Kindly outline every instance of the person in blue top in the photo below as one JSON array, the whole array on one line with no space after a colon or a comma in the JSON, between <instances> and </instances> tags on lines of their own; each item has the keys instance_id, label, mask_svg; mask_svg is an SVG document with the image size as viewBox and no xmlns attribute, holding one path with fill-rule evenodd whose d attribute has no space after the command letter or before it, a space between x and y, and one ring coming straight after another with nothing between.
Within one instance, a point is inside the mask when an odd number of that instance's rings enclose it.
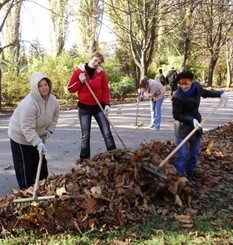
<instances>
[{"instance_id":1,"label":"person in blue top","mask_svg":"<svg viewBox=\"0 0 233 245\"><path fill-rule=\"evenodd\" d=\"M197 82L193 81L193 73L190 71L183 71L178 74L176 80L178 87L172 98L172 113L175 120L175 129L176 145L180 144L189 133L196 127L200 127L200 129L196 131L182 147L177 151L174 164L176 169L180 176L185 176L192 181L200 149L201 138L202 134L201 125L201 115L199 111L199 108L201 97L205 98L208 97L220 97L221 101L226 104L228 97L226 93L222 90L209 90L205 89Z\"/></svg>"}]
</instances>

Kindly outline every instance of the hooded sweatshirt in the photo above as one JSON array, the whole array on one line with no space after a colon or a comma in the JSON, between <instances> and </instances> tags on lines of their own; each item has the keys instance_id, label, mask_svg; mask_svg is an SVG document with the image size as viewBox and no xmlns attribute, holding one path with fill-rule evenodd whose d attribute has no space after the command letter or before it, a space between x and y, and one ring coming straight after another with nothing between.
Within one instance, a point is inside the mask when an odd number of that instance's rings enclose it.
<instances>
[{"instance_id":1,"label":"hooded sweatshirt","mask_svg":"<svg viewBox=\"0 0 233 245\"><path fill-rule=\"evenodd\" d=\"M30 78L30 93L22 100L21 100L11 116L9 124L8 133L9 137L14 141L20 144L36 146L43 141L40 136L44 134L46 129L52 133L55 129L58 120L60 108L58 102L55 97L51 94L52 86L51 80L46 76L41 73L37 72L32 74ZM43 99L39 92L38 83L43 79L47 79L50 90L49 94L46 99Z\"/></svg>"}]
</instances>

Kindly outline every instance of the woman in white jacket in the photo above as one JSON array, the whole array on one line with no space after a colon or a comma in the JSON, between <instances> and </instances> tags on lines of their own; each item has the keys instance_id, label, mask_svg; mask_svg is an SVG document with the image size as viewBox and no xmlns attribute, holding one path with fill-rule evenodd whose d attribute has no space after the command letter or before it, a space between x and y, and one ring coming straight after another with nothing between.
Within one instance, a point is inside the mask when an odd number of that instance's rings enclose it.
<instances>
[{"instance_id":1,"label":"woman in white jacket","mask_svg":"<svg viewBox=\"0 0 233 245\"><path fill-rule=\"evenodd\" d=\"M140 82L139 87L142 91L143 92L149 96L151 101L150 100L151 118L151 123L148 127L149 129L154 130L158 130L160 129L161 119L161 111L162 103L163 103L166 91L164 86L162 85L160 81L151 79L145 76Z\"/></svg>"},{"instance_id":2,"label":"woman in white jacket","mask_svg":"<svg viewBox=\"0 0 233 245\"><path fill-rule=\"evenodd\" d=\"M16 176L20 189L24 189L32 186L35 182L36 175L39 159L39 153L48 151L47 150L43 141L51 135L55 129L58 120L60 108L57 99L51 94L52 88L52 82L47 76L38 72L34 72L30 78L30 93L22 100L20 102L10 118L8 133L10 140L11 148ZM43 158L40 177L40 180L47 178L48 174L47 161L43 153Z\"/></svg>"}]
</instances>

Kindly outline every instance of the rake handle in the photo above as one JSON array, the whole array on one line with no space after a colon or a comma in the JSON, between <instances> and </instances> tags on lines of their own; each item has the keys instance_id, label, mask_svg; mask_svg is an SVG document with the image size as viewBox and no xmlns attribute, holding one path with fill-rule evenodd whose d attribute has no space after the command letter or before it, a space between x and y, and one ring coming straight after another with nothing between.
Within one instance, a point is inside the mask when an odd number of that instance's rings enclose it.
<instances>
[{"instance_id":1,"label":"rake handle","mask_svg":"<svg viewBox=\"0 0 233 245\"><path fill-rule=\"evenodd\" d=\"M199 128L200 128L202 127L197 127L193 129L180 143L163 161L159 164L155 170L157 171L159 169L176 153L188 140ZM221 100L211 111L205 118L204 120L203 118L202 125L203 125L208 118L219 108L222 103Z\"/></svg>"},{"instance_id":2,"label":"rake handle","mask_svg":"<svg viewBox=\"0 0 233 245\"><path fill-rule=\"evenodd\" d=\"M119 135L118 134L114 126L108 117L105 113L103 109L101 104L100 103L98 99L94 93L90 86L86 80L84 80L84 82L86 85L88 89L94 98L99 107L105 116L112 128L122 144L125 149L126 149L126 147L123 141Z\"/></svg>"},{"instance_id":3,"label":"rake handle","mask_svg":"<svg viewBox=\"0 0 233 245\"><path fill-rule=\"evenodd\" d=\"M41 171L42 164L43 158L43 152L40 152L39 155L39 161L37 169L36 178L34 186L33 195L33 199L36 199L37 195L38 188L40 175Z\"/></svg>"}]
</instances>

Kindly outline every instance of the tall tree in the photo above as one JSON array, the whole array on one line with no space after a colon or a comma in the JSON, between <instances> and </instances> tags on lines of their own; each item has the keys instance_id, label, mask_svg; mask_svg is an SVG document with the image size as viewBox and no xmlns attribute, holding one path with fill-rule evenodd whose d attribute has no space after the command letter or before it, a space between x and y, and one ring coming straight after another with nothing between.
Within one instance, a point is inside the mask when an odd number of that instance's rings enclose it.
<instances>
[{"instance_id":1,"label":"tall tree","mask_svg":"<svg viewBox=\"0 0 233 245\"><path fill-rule=\"evenodd\" d=\"M115 31L117 34L118 38L124 37L128 38L123 41L130 46L131 54L137 67L139 72L138 76L138 80L144 77L151 62L154 54L155 43L157 35L158 10L160 1L156 0L145 0L141 1L127 0L108 0L108 11L111 19L115 27ZM121 36L122 32L125 35Z\"/></svg>"},{"instance_id":2,"label":"tall tree","mask_svg":"<svg viewBox=\"0 0 233 245\"><path fill-rule=\"evenodd\" d=\"M233 26L232 17L233 17L232 8L232 3L228 0L205 0L200 3L200 10L202 14L201 19L201 24L203 27L203 35L206 41L206 47L209 51L210 55L208 70L208 78L207 85L212 87L214 70L216 65L222 48L226 42L229 33Z\"/></svg>"},{"instance_id":3,"label":"tall tree","mask_svg":"<svg viewBox=\"0 0 233 245\"><path fill-rule=\"evenodd\" d=\"M14 10L15 6L18 4L22 5L21 4L22 1L12 0L5 0L0 3L0 9L2 16L0 24L0 33L1 33L5 32L3 30L5 27L10 15ZM13 38L10 40L5 40L3 39L0 44L0 111L2 108L2 69L1 69L3 61L3 52L8 48L13 48L18 45L18 39L19 35L17 34L15 38ZM19 26L17 26L16 30L18 30Z\"/></svg>"},{"instance_id":4,"label":"tall tree","mask_svg":"<svg viewBox=\"0 0 233 245\"><path fill-rule=\"evenodd\" d=\"M100 33L102 27L104 8L104 0L80 0L78 3L77 11L74 11L75 19L77 22L80 35L80 39L79 42L82 46L79 46L80 52L84 54L88 53L92 53L96 51L98 49L98 45Z\"/></svg>"},{"instance_id":5,"label":"tall tree","mask_svg":"<svg viewBox=\"0 0 233 245\"><path fill-rule=\"evenodd\" d=\"M230 87L232 83L232 77L233 71L232 73L233 65L233 38L231 37L229 37L226 42L225 49L226 49L225 54L226 52L226 60L227 72L227 76L226 87Z\"/></svg>"},{"instance_id":6,"label":"tall tree","mask_svg":"<svg viewBox=\"0 0 233 245\"><path fill-rule=\"evenodd\" d=\"M12 2L7 3L6 6L7 9L11 9L6 20L3 30L3 42L6 44L14 44L10 47L6 48L3 53L3 58L6 63L10 64L10 66L18 71L19 71L19 67L20 47L20 41L21 37L20 26L20 18L22 2L20 1L19 1L15 3L13 9L12 6Z\"/></svg>"},{"instance_id":7,"label":"tall tree","mask_svg":"<svg viewBox=\"0 0 233 245\"><path fill-rule=\"evenodd\" d=\"M69 14L68 9L68 0L49 0L50 7L51 11L51 15L52 25L53 26L52 31L52 47L53 51L56 56L60 55L64 48L65 42L67 37L68 29L69 24L68 19Z\"/></svg>"}]
</instances>

